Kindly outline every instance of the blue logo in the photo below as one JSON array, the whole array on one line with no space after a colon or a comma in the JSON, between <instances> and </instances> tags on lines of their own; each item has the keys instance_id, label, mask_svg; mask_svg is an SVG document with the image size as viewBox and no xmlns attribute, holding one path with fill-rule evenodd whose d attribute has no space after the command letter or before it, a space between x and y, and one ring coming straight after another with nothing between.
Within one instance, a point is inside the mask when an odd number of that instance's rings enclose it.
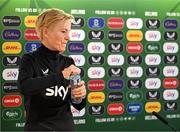
<instances>
[{"instance_id":1,"label":"blue logo","mask_svg":"<svg viewBox=\"0 0 180 132\"><path fill-rule=\"evenodd\" d=\"M40 47L41 47L41 43L37 42L27 42L25 45L25 50L27 53L35 51Z\"/></svg>"},{"instance_id":2,"label":"blue logo","mask_svg":"<svg viewBox=\"0 0 180 132\"><path fill-rule=\"evenodd\" d=\"M164 23L164 27L167 29L176 29L178 25L177 20L165 20Z\"/></svg>"},{"instance_id":3,"label":"blue logo","mask_svg":"<svg viewBox=\"0 0 180 132\"><path fill-rule=\"evenodd\" d=\"M21 36L21 32L19 30L15 29L7 29L3 31L3 38L6 40L18 40Z\"/></svg>"},{"instance_id":4,"label":"blue logo","mask_svg":"<svg viewBox=\"0 0 180 132\"><path fill-rule=\"evenodd\" d=\"M85 47L83 43L69 43L68 46L68 51L74 53L82 53L84 51Z\"/></svg>"},{"instance_id":5,"label":"blue logo","mask_svg":"<svg viewBox=\"0 0 180 132\"><path fill-rule=\"evenodd\" d=\"M140 103L129 103L127 107L127 111L129 114L133 114L140 113L142 110L142 104Z\"/></svg>"},{"instance_id":6,"label":"blue logo","mask_svg":"<svg viewBox=\"0 0 180 132\"><path fill-rule=\"evenodd\" d=\"M109 90L110 89L122 89L123 87L123 81L121 80L110 80L108 83Z\"/></svg>"},{"instance_id":7,"label":"blue logo","mask_svg":"<svg viewBox=\"0 0 180 132\"><path fill-rule=\"evenodd\" d=\"M104 21L104 19L102 18L89 18L88 25L90 28L103 28L105 24Z\"/></svg>"}]
</instances>

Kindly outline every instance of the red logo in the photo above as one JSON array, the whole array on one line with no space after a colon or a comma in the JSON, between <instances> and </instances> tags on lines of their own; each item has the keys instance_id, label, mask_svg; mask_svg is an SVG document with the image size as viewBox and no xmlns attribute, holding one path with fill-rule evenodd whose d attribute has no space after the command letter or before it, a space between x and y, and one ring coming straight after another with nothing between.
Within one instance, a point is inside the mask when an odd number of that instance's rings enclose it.
<instances>
[{"instance_id":1,"label":"red logo","mask_svg":"<svg viewBox=\"0 0 180 132\"><path fill-rule=\"evenodd\" d=\"M107 22L108 27L111 28L123 28L124 24L124 22L122 18L109 18Z\"/></svg>"},{"instance_id":2,"label":"red logo","mask_svg":"<svg viewBox=\"0 0 180 132\"><path fill-rule=\"evenodd\" d=\"M103 90L105 86L105 84L104 80L89 80L88 83L88 89L91 90Z\"/></svg>"},{"instance_id":3,"label":"red logo","mask_svg":"<svg viewBox=\"0 0 180 132\"><path fill-rule=\"evenodd\" d=\"M115 103L117 104L109 104L108 107L107 111L109 115L119 115L124 113L124 104L120 103L121 104Z\"/></svg>"},{"instance_id":4,"label":"red logo","mask_svg":"<svg viewBox=\"0 0 180 132\"><path fill-rule=\"evenodd\" d=\"M37 33L35 29L26 29L25 32L25 39L28 40L39 40L38 35L37 37Z\"/></svg>"},{"instance_id":5,"label":"red logo","mask_svg":"<svg viewBox=\"0 0 180 132\"><path fill-rule=\"evenodd\" d=\"M7 95L3 97L2 100L3 101L2 104L4 107L17 107L21 105L22 103L22 99L20 95Z\"/></svg>"},{"instance_id":6,"label":"red logo","mask_svg":"<svg viewBox=\"0 0 180 132\"><path fill-rule=\"evenodd\" d=\"M176 78L165 78L163 81L163 87L166 88L177 88L179 83L178 79Z\"/></svg>"},{"instance_id":7,"label":"red logo","mask_svg":"<svg viewBox=\"0 0 180 132\"><path fill-rule=\"evenodd\" d=\"M126 48L128 53L141 53L143 50L143 45L140 43L134 43L130 42L128 43Z\"/></svg>"}]
</instances>

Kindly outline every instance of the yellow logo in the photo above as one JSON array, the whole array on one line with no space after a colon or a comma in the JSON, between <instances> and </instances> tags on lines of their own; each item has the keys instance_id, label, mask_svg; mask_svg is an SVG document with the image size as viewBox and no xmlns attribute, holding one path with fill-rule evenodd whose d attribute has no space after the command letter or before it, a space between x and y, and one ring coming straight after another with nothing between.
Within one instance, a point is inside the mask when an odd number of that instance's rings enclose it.
<instances>
[{"instance_id":1,"label":"yellow logo","mask_svg":"<svg viewBox=\"0 0 180 132\"><path fill-rule=\"evenodd\" d=\"M22 51L22 47L21 43L17 42L4 42L2 46L2 49L3 53L8 54L18 54Z\"/></svg>"},{"instance_id":2,"label":"yellow logo","mask_svg":"<svg viewBox=\"0 0 180 132\"><path fill-rule=\"evenodd\" d=\"M92 92L88 94L88 102L91 103L103 103L105 99L105 94L102 92Z\"/></svg>"},{"instance_id":3,"label":"yellow logo","mask_svg":"<svg viewBox=\"0 0 180 132\"><path fill-rule=\"evenodd\" d=\"M129 30L126 35L128 41L141 41L143 39L143 35L142 31L138 30Z\"/></svg>"},{"instance_id":4,"label":"yellow logo","mask_svg":"<svg viewBox=\"0 0 180 132\"><path fill-rule=\"evenodd\" d=\"M147 113L152 113L153 111L158 112L161 110L161 104L158 102L147 102L145 106L145 109Z\"/></svg>"},{"instance_id":5,"label":"yellow logo","mask_svg":"<svg viewBox=\"0 0 180 132\"><path fill-rule=\"evenodd\" d=\"M24 22L25 26L28 27L35 27L35 23L37 18L37 16L26 16Z\"/></svg>"}]
</instances>

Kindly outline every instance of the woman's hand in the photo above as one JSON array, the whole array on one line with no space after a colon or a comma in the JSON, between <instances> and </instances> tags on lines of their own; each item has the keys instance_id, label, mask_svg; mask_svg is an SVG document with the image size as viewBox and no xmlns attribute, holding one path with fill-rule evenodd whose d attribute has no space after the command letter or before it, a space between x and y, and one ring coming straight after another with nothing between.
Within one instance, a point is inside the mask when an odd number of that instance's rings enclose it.
<instances>
[{"instance_id":1,"label":"woman's hand","mask_svg":"<svg viewBox=\"0 0 180 132\"><path fill-rule=\"evenodd\" d=\"M68 79L71 75L80 74L81 70L79 68L74 65L70 65L70 66L66 68L62 71L63 77L64 75L64 78Z\"/></svg>"},{"instance_id":2,"label":"woman's hand","mask_svg":"<svg viewBox=\"0 0 180 132\"><path fill-rule=\"evenodd\" d=\"M73 93L71 93L73 97L78 98L84 97L83 98L86 96L86 89L84 81L80 81L79 86L75 88L74 89L73 87L71 92Z\"/></svg>"}]
</instances>

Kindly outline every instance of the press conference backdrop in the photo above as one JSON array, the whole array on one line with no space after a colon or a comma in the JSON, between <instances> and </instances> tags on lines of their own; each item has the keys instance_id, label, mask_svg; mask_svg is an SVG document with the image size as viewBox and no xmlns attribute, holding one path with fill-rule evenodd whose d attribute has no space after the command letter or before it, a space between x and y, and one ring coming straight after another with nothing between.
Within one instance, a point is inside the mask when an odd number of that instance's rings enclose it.
<instances>
[{"instance_id":1,"label":"press conference backdrop","mask_svg":"<svg viewBox=\"0 0 180 132\"><path fill-rule=\"evenodd\" d=\"M77 130L106 130L110 131L117 130L129 131L134 130L160 131L171 130L150 113L154 111L161 115L178 130L180 130L180 113L179 82L180 78L179 74L180 62L179 58L180 30L180 0L86 0L1 0L0 5L0 12L1 22L0 24L1 38L0 42L1 46L1 101L1 130L6 131L14 130L18 131L23 130L25 116L23 96L18 91L17 85L18 69L22 54L34 51L41 46L34 28L37 15L42 11L53 7L62 9L71 14L75 17L70 34L70 41L68 42L67 49L65 54L72 57L77 65L82 71L81 75L87 86L87 107L80 112L72 108L73 115Z\"/></svg>"}]
</instances>

